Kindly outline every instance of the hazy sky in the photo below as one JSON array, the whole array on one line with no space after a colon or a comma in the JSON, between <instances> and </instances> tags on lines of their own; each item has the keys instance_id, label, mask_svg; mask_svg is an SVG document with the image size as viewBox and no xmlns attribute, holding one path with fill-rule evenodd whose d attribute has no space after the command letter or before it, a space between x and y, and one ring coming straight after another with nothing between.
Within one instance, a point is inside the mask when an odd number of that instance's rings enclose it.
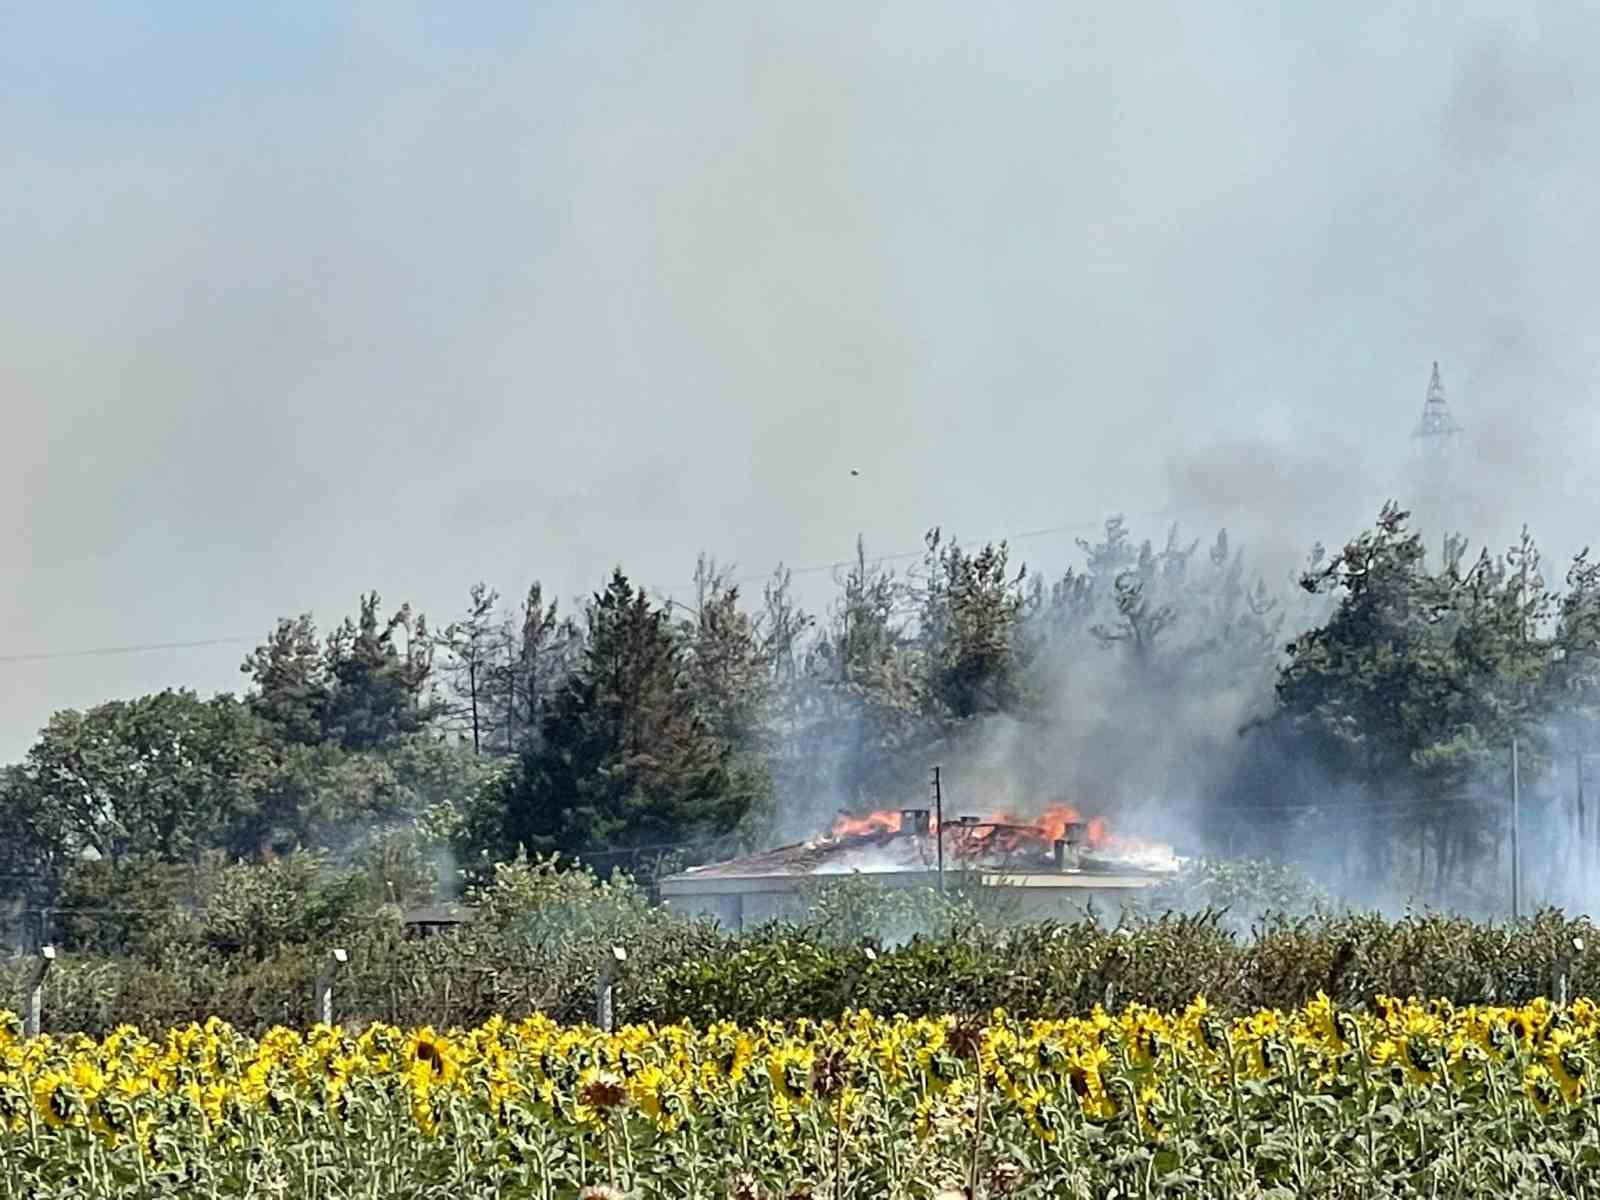
<instances>
[{"instance_id":1,"label":"hazy sky","mask_svg":"<svg viewBox=\"0 0 1600 1200\"><path fill-rule=\"evenodd\" d=\"M1525 518L1563 553L1592 519L1599 258L1600 27L1581 10L1546 17L1507 5L715 3L224 5L169 3L0 4L0 258L0 382L7 450L0 496L0 761L20 755L50 711L171 686L240 689L243 646L21 662L3 656L265 633L277 616L308 610L331 623L371 587L447 618L479 577L515 594L537 576L564 598L592 589L615 562L655 587L686 581L701 548L750 571L845 557L858 530L881 552L913 549L934 522L969 540L1171 506L1278 550L1347 537L1392 490L1432 359L1440 358L1477 476L1468 530L1503 540ZM1066 535L1021 541L1017 551L1057 569L1071 545Z\"/></svg>"}]
</instances>

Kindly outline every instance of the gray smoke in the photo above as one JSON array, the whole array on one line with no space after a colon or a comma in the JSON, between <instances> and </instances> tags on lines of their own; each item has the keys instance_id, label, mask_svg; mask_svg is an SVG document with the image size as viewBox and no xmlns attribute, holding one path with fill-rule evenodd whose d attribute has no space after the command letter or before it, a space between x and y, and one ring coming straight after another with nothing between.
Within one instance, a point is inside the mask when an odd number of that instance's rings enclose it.
<instances>
[{"instance_id":1,"label":"gray smoke","mask_svg":"<svg viewBox=\"0 0 1600 1200\"><path fill-rule=\"evenodd\" d=\"M1597 117L1596 28L1585 16L1490 5L1262 13L1169 3L1099 6L673 3L498 13L360 6L310 22L273 11L167 14L113 8L89 25L50 5L17 16L1 53L15 82L0 120L16 180L0 230L10 283L0 304L0 350L13 464L0 485L0 654L262 634L278 616L310 609L329 626L369 587L447 617L475 578L541 577L552 595L587 592L615 561L652 587L686 581L699 548L751 570L845 558L857 531L881 551L911 549L933 523L976 541L1103 515L1169 508L1199 535L1226 524L1262 574L1285 579L1313 540L1340 544L1391 495L1432 359L1439 358L1475 464L1450 523L1499 547L1528 521L1556 560L1587 538L1585 487L1593 449L1595 166L1579 150ZM20 755L50 711L177 685L237 689L243 644L175 652L2 664L0 760ZM1169 794L1174 771L1137 752L1150 729L1171 732L1174 763L1211 749L1242 707L1226 695L1178 715L1107 710L1092 663L1079 665L1063 749L1105 752L1062 788ZM1017 545L1031 562L1063 561L1070 534ZM1005 729L979 762L1004 758Z\"/></svg>"}]
</instances>

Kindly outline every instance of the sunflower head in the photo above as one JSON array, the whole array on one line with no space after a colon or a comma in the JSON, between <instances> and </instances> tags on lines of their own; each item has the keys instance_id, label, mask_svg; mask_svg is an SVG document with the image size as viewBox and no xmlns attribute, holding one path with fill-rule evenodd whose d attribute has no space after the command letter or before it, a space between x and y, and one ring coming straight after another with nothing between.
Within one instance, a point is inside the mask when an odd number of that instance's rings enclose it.
<instances>
[{"instance_id":1,"label":"sunflower head","mask_svg":"<svg viewBox=\"0 0 1600 1200\"><path fill-rule=\"evenodd\" d=\"M978 1061L983 1046L984 1036L983 1026L975 1020L964 1018L957 1021L948 1032L946 1043L952 1054L965 1061Z\"/></svg>"},{"instance_id":2,"label":"sunflower head","mask_svg":"<svg viewBox=\"0 0 1600 1200\"><path fill-rule=\"evenodd\" d=\"M580 1087L579 1098L587 1107L601 1112L619 1107L627 1101L628 1091L625 1083L612 1072L598 1072Z\"/></svg>"},{"instance_id":3,"label":"sunflower head","mask_svg":"<svg viewBox=\"0 0 1600 1200\"><path fill-rule=\"evenodd\" d=\"M849 1072L848 1056L842 1047L818 1048L813 1057L811 1073L811 1088L814 1094L822 1099L830 1099L840 1094L846 1086Z\"/></svg>"},{"instance_id":4,"label":"sunflower head","mask_svg":"<svg viewBox=\"0 0 1600 1200\"><path fill-rule=\"evenodd\" d=\"M32 1090L36 1109L47 1125L53 1128L60 1128L83 1114L82 1100L73 1087L69 1076L58 1070L50 1070L41 1074L34 1080Z\"/></svg>"}]
</instances>

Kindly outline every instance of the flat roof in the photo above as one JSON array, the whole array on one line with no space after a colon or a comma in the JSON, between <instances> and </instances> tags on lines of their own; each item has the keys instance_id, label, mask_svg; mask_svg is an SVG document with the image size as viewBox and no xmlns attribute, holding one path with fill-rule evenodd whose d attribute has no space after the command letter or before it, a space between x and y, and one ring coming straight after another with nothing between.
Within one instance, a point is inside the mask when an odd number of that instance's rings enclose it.
<instances>
[{"instance_id":1,"label":"flat roof","mask_svg":"<svg viewBox=\"0 0 1600 1200\"><path fill-rule=\"evenodd\" d=\"M476 917L476 910L469 907L446 905L431 905L408 910L403 913L402 920L403 924L460 924L472 922Z\"/></svg>"},{"instance_id":2,"label":"flat roof","mask_svg":"<svg viewBox=\"0 0 1600 1200\"><path fill-rule=\"evenodd\" d=\"M845 879L865 879L891 887L937 886L939 872L924 870L863 872L763 873L734 874L723 870L715 874L682 873L659 880L659 894L665 897L676 896L798 892L816 884ZM946 872L947 881L973 881L989 887L1049 890L1053 889L1122 891L1145 889L1160 883L1167 875L1117 874L1086 871L1014 872L957 869Z\"/></svg>"}]
</instances>

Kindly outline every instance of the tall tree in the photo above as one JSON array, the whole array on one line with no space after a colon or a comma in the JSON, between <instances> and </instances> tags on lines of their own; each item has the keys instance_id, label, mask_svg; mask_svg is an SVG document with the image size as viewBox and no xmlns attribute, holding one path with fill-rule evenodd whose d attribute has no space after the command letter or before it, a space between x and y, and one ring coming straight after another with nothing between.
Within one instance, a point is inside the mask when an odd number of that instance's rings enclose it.
<instances>
[{"instance_id":1,"label":"tall tree","mask_svg":"<svg viewBox=\"0 0 1600 1200\"><path fill-rule=\"evenodd\" d=\"M272 724L286 742L309 746L331 741L349 750L370 750L389 740L423 731L443 710L431 688L434 641L425 618L405 605L386 618L379 615L380 600L376 592L360 597L358 616L347 619L327 636L319 649L315 625L309 615L281 620L269 638L246 659L241 668L256 686L246 699L252 711Z\"/></svg>"},{"instance_id":2,"label":"tall tree","mask_svg":"<svg viewBox=\"0 0 1600 1200\"><path fill-rule=\"evenodd\" d=\"M1098 581L1106 578L1105 571L1110 570L1112 616L1091 627L1091 633L1104 645L1123 645L1137 669L1148 674L1156 669L1158 641L1179 621L1182 610L1178 599L1187 581L1189 565L1199 543L1179 544L1176 524L1169 529L1167 544L1159 552L1146 540L1130 563L1121 527L1108 524L1106 547L1089 550L1090 568Z\"/></svg>"},{"instance_id":3,"label":"tall tree","mask_svg":"<svg viewBox=\"0 0 1600 1200\"><path fill-rule=\"evenodd\" d=\"M794 818L815 821L818 807L857 809L897 805L908 787L919 788L926 747L939 733L925 718L925 675L912 624L915 602L903 580L867 557L863 541L858 538L854 563L835 580L840 591L826 622L808 648L793 707L795 731L778 792L795 807Z\"/></svg>"},{"instance_id":4,"label":"tall tree","mask_svg":"<svg viewBox=\"0 0 1600 1200\"><path fill-rule=\"evenodd\" d=\"M545 716L542 745L524 754L524 770L507 795L506 829L509 841L535 851L598 852L719 835L733 829L743 815L750 798L730 787L728 747L712 733L696 709L678 637L665 611L656 607L618 569L605 589L593 596L585 611L586 639L582 659Z\"/></svg>"},{"instance_id":5,"label":"tall tree","mask_svg":"<svg viewBox=\"0 0 1600 1200\"><path fill-rule=\"evenodd\" d=\"M246 697L249 708L276 728L279 737L290 743L308 746L325 741L331 701L331 686L321 645L311 615L305 613L295 619L281 618L265 643L255 649L240 668L251 677L255 689Z\"/></svg>"},{"instance_id":6,"label":"tall tree","mask_svg":"<svg viewBox=\"0 0 1600 1200\"><path fill-rule=\"evenodd\" d=\"M772 770L777 743L780 689L792 664L791 629L773 636L766 626L768 619L793 623L796 615L783 607L783 597L769 587L764 608L752 616L739 606L740 592L726 571L702 554L696 564L694 602L676 607L681 612L677 632L684 648L686 676L694 707L709 731L729 749L729 786L750 798L742 821L744 834L758 840L771 829L775 815Z\"/></svg>"},{"instance_id":7,"label":"tall tree","mask_svg":"<svg viewBox=\"0 0 1600 1200\"><path fill-rule=\"evenodd\" d=\"M440 709L430 687L433 646L425 618L403 605L386 619L379 615L380 598L376 592L361 597L358 617L348 619L327 637L324 653L325 668L332 685L324 734L350 751L369 750L427 728Z\"/></svg>"},{"instance_id":8,"label":"tall tree","mask_svg":"<svg viewBox=\"0 0 1600 1200\"><path fill-rule=\"evenodd\" d=\"M986 545L975 554L966 552L953 540L946 542L937 527L927 534L919 599L918 639L926 675L926 694L935 716L964 720L987 714L1018 711L1024 707L1023 686L1031 647L1022 634L1031 596L1026 589L1027 567L1011 572L1007 544Z\"/></svg>"},{"instance_id":9,"label":"tall tree","mask_svg":"<svg viewBox=\"0 0 1600 1200\"><path fill-rule=\"evenodd\" d=\"M184 861L211 847L226 844L232 824L250 807L252 790L261 760L261 725L231 695L204 702L188 691L167 691L130 701L116 701L82 712L68 710L54 715L28 753L23 769L31 785L28 793L41 807L33 822L59 839L57 851L71 856L85 849L113 862L130 855L150 855L162 861Z\"/></svg>"},{"instance_id":10,"label":"tall tree","mask_svg":"<svg viewBox=\"0 0 1600 1200\"><path fill-rule=\"evenodd\" d=\"M537 748L548 707L577 663L584 642L581 628L569 617L561 616L557 600L545 600L542 585L536 580L529 588L519 612L500 627L501 654L486 683L490 707L498 716L498 734L493 747L497 753L514 754Z\"/></svg>"},{"instance_id":11,"label":"tall tree","mask_svg":"<svg viewBox=\"0 0 1600 1200\"><path fill-rule=\"evenodd\" d=\"M762 655L770 665L775 686L782 692L792 688L803 668L805 639L815 627L815 618L798 606L792 591L792 571L780 566L763 586L762 613L759 625L762 642Z\"/></svg>"},{"instance_id":12,"label":"tall tree","mask_svg":"<svg viewBox=\"0 0 1600 1200\"><path fill-rule=\"evenodd\" d=\"M1464 542L1450 538L1440 570L1429 571L1421 536L1407 528L1407 512L1386 504L1374 529L1363 533L1302 581L1308 591L1337 593L1339 604L1328 621L1293 640L1277 683L1276 723L1319 761L1331 779L1354 785L1344 792L1371 839L1371 858L1380 871L1387 868L1397 832L1410 830L1418 843L1417 887L1423 887L1429 842L1434 845L1434 888L1440 888L1485 852L1502 827L1482 790L1487 779L1498 793L1501 765L1512 737L1522 739L1531 778L1540 772L1546 729L1540 698L1548 660L1547 624L1555 608L1540 573L1537 548L1527 534L1501 558L1483 552L1470 567L1462 567Z\"/></svg>"},{"instance_id":13,"label":"tall tree","mask_svg":"<svg viewBox=\"0 0 1600 1200\"><path fill-rule=\"evenodd\" d=\"M496 659L494 618L499 595L481 581L471 586L467 611L463 617L447 625L438 636L437 645L447 655L443 673L455 703L443 706L450 717L469 732L474 753L482 753L484 714L479 710Z\"/></svg>"},{"instance_id":14,"label":"tall tree","mask_svg":"<svg viewBox=\"0 0 1600 1200\"><path fill-rule=\"evenodd\" d=\"M739 607L739 588L729 581L728 573L702 554L696 564L694 601L679 608L682 613L677 628L684 649L687 680L697 709L711 731L729 746L762 753L768 732L767 711L773 695L774 672L758 617L752 617Z\"/></svg>"},{"instance_id":15,"label":"tall tree","mask_svg":"<svg viewBox=\"0 0 1600 1200\"><path fill-rule=\"evenodd\" d=\"M7 833L0 841L0 898L10 899L16 907L42 905L74 857L74 847L70 822L63 806L51 803L37 780L23 765L0 767L0 821Z\"/></svg>"}]
</instances>

